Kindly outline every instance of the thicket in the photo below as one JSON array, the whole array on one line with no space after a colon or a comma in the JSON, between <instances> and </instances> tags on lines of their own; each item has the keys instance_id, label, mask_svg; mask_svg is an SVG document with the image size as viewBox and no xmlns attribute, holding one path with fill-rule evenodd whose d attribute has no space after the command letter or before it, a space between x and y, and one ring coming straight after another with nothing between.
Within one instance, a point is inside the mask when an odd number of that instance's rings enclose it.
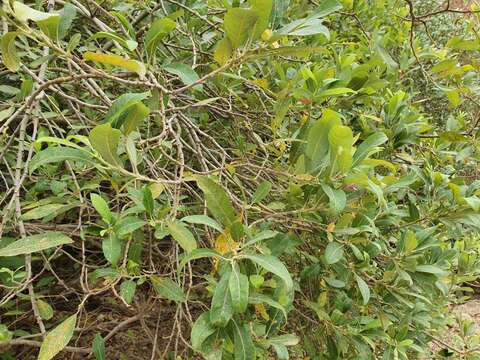
<instances>
[{"instance_id":1,"label":"thicket","mask_svg":"<svg viewBox=\"0 0 480 360\"><path fill-rule=\"evenodd\" d=\"M480 359L480 339L472 323L460 320L458 334L446 342L441 334L451 322L450 306L471 297L480 270L479 245L480 214L478 82L480 45L478 7L447 2L433 6L411 0L208 0L130 0L7 1L2 2L0 96L0 359L238 359L401 359L432 358Z\"/></svg>"}]
</instances>

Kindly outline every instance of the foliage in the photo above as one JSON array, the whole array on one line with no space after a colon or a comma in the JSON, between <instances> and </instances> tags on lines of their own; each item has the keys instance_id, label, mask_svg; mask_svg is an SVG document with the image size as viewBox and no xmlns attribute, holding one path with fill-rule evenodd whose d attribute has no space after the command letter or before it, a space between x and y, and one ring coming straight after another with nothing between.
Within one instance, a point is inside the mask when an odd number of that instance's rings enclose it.
<instances>
[{"instance_id":1,"label":"foliage","mask_svg":"<svg viewBox=\"0 0 480 360\"><path fill-rule=\"evenodd\" d=\"M2 288L0 338L7 359L21 346L40 346L38 359L51 360L62 350L100 359L119 358L108 341L129 324L154 316L157 328L147 329L154 348L146 356L244 360L273 358L348 359L409 359L452 355L464 359L479 359L472 324L461 322L461 350L453 346L431 355L429 344L448 320L448 305L467 299L479 274L480 185L477 113L472 110L478 103L478 8L431 10L409 0L308 0L106 1L81 0L63 3L5 1L2 9L3 35L0 42L3 64L0 74L1 194L0 284ZM137 313L108 332L94 320L90 303L96 301ZM464 30L431 42L428 25L431 20L445 15L462 17ZM167 343L156 343L160 320L154 306L172 317L161 332L171 332ZM429 106L429 95L443 103L441 107Z\"/></svg>"}]
</instances>

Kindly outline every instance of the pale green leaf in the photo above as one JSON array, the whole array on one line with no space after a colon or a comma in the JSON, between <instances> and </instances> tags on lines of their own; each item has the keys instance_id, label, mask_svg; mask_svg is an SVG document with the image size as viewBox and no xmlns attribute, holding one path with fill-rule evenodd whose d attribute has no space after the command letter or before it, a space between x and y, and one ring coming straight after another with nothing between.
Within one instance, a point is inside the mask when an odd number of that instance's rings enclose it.
<instances>
[{"instance_id":1,"label":"pale green leaf","mask_svg":"<svg viewBox=\"0 0 480 360\"><path fill-rule=\"evenodd\" d=\"M189 66L185 64L181 63L172 63L163 67L164 70L179 77L185 85L190 85L196 82L199 78L198 74ZM203 84L197 84L192 89L203 90Z\"/></svg>"},{"instance_id":2,"label":"pale green leaf","mask_svg":"<svg viewBox=\"0 0 480 360\"><path fill-rule=\"evenodd\" d=\"M249 287L249 283L248 276L242 274L238 265L239 264L233 264L232 269L229 280L229 289L231 296L233 310L238 313L242 313L246 310L248 303Z\"/></svg>"},{"instance_id":3,"label":"pale green leaf","mask_svg":"<svg viewBox=\"0 0 480 360\"><path fill-rule=\"evenodd\" d=\"M21 65L19 56L18 55L15 43L16 38L19 33L17 32L6 32L2 37L0 42L0 46L2 57L3 63L8 70L15 72L19 70Z\"/></svg>"},{"instance_id":4,"label":"pale green leaf","mask_svg":"<svg viewBox=\"0 0 480 360\"><path fill-rule=\"evenodd\" d=\"M258 203L262 201L270 192L272 187L272 184L268 181L263 181L257 188L252 197L252 204Z\"/></svg>"},{"instance_id":5,"label":"pale green leaf","mask_svg":"<svg viewBox=\"0 0 480 360\"><path fill-rule=\"evenodd\" d=\"M199 316L195 322L192 327L191 334L191 341L193 349L199 351L201 350L202 345L209 336L213 334L216 330L210 322L210 312L204 312Z\"/></svg>"},{"instance_id":6,"label":"pale green leaf","mask_svg":"<svg viewBox=\"0 0 480 360\"><path fill-rule=\"evenodd\" d=\"M342 259L344 255L343 247L338 243L336 242L330 242L326 247L324 256L325 258L325 262L330 265L336 263Z\"/></svg>"},{"instance_id":7,"label":"pale green leaf","mask_svg":"<svg viewBox=\"0 0 480 360\"><path fill-rule=\"evenodd\" d=\"M4 256L7 257L32 253L37 252L62 245L67 244L73 243L73 240L69 237L62 233L56 232L51 232L49 231L42 234L31 235L11 243L8 245L0 249L0 257Z\"/></svg>"},{"instance_id":8,"label":"pale green leaf","mask_svg":"<svg viewBox=\"0 0 480 360\"><path fill-rule=\"evenodd\" d=\"M53 359L56 355L66 347L71 339L75 328L77 317L76 313L65 320L60 324L48 333L42 343L38 357L38 360L49 360Z\"/></svg>"},{"instance_id":9,"label":"pale green leaf","mask_svg":"<svg viewBox=\"0 0 480 360\"><path fill-rule=\"evenodd\" d=\"M111 222L113 218L111 211L109 209L108 204L102 197L97 194L91 192L90 196L92 204L96 210L106 222Z\"/></svg>"},{"instance_id":10,"label":"pale green leaf","mask_svg":"<svg viewBox=\"0 0 480 360\"><path fill-rule=\"evenodd\" d=\"M167 224L168 229L171 235L186 252L188 253L192 251L197 248L197 242L194 236L182 222L178 221L174 221Z\"/></svg>"},{"instance_id":11,"label":"pale green leaf","mask_svg":"<svg viewBox=\"0 0 480 360\"><path fill-rule=\"evenodd\" d=\"M355 275L355 278L359 289L363 300L363 304L365 305L369 302L370 296L370 290L367 284L362 278L357 275Z\"/></svg>"},{"instance_id":12,"label":"pale green leaf","mask_svg":"<svg viewBox=\"0 0 480 360\"><path fill-rule=\"evenodd\" d=\"M223 274L220 280L217 284L213 295L210 312L210 320L212 324L218 327L225 327L230 320L233 314L233 309L231 295L229 289L229 285L230 271Z\"/></svg>"},{"instance_id":13,"label":"pale green leaf","mask_svg":"<svg viewBox=\"0 0 480 360\"><path fill-rule=\"evenodd\" d=\"M224 38L218 42L214 52L214 57L215 61L221 65L224 65L231 59L233 51L231 43L229 39L228 38Z\"/></svg>"},{"instance_id":14,"label":"pale green leaf","mask_svg":"<svg viewBox=\"0 0 480 360\"><path fill-rule=\"evenodd\" d=\"M102 240L102 249L105 259L114 266L116 266L122 255L122 245L118 237L114 234L110 234L108 237Z\"/></svg>"},{"instance_id":15,"label":"pale green leaf","mask_svg":"<svg viewBox=\"0 0 480 360\"><path fill-rule=\"evenodd\" d=\"M65 161L71 161L92 162L92 157L87 151L78 149L56 146L51 146L41 151L33 156L29 164L29 169L30 173L31 173L41 166L51 163L55 163Z\"/></svg>"},{"instance_id":16,"label":"pale green leaf","mask_svg":"<svg viewBox=\"0 0 480 360\"><path fill-rule=\"evenodd\" d=\"M182 222L204 225L208 226L222 233L224 232L224 230L220 224L216 221L208 216L204 215L190 215L192 216L187 216L181 219Z\"/></svg>"},{"instance_id":17,"label":"pale green leaf","mask_svg":"<svg viewBox=\"0 0 480 360\"><path fill-rule=\"evenodd\" d=\"M183 291L181 287L175 282L169 278L157 276L151 276L150 279L155 290L161 297L170 300L177 302L182 302L186 301L186 296Z\"/></svg>"},{"instance_id":18,"label":"pale green leaf","mask_svg":"<svg viewBox=\"0 0 480 360\"><path fill-rule=\"evenodd\" d=\"M121 161L117 154L117 150L121 134L120 130L112 128L110 122L105 124L99 125L92 129L89 135L89 139L92 146L101 156L105 161L115 166L122 167Z\"/></svg>"}]
</instances>

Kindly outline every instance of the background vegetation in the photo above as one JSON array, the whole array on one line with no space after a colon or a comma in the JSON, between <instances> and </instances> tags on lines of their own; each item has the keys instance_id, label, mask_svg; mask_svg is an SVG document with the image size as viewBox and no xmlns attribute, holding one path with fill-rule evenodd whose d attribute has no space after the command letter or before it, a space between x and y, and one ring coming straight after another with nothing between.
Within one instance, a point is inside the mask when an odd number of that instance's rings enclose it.
<instances>
[{"instance_id":1,"label":"background vegetation","mask_svg":"<svg viewBox=\"0 0 480 360\"><path fill-rule=\"evenodd\" d=\"M441 334L452 321L449 309L473 296L480 267L478 234L480 222L478 79L480 39L478 35L478 8L473 2L393 0L281 0L49 1L5 1L2 6L0 90L0 359L236 359L410 359L425 358L480 359L480 339L472 321L458 320L456 334L446 341Z\"/></svg>"}]
</instances>

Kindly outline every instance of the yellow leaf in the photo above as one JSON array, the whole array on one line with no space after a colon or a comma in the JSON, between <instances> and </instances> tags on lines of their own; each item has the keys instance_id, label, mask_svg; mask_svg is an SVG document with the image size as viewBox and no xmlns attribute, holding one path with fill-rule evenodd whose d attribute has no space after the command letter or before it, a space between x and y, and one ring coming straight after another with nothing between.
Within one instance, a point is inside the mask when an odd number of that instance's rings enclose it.
<instances>
[{"instance_id":1,"label":"yellow leaf","mask_svg":"<svg viewBox=\"0 0 480 360\"><path fill-rule=\"evenodd\" d=\"M270 318L263 304L262 303L254 304L256 312L266 321L268 321Z\"/></svg>"},{"instance_id":2,"label":"yellow leaf","mask_svg":"<svg viewBox=\"0 0 480 360\"><path fill-rule=\"evenodd\" d=\"M144 77L146 73L146 69L145 65L141 62L134 60L126 59L118 55L96 53L87 51L83 55L84 60L89 61L93 61L114 66L123 68L137 73L140 77Z\"/></svg>"},{"instance_id":3,"label":"yellow leaf","mask_svg":"<svg viewBox=\"0 0 480 360\"><path fill-rule=\"evenodd\" d=\"M229 252L233 252L237 249L237 244L233 239L231 235L229 230L225 230L222 234L218 236L215 242L215 249L222 255Z\"/></svg>"},{"instance_id":4,"label":"yellow leaf","mask_svg":"<svg viewBox=\"0 0 480 360\"><path fill-rule=\"evenodd\" d=\"M335 223L331 222L333 223L328 224L327 228L327 232L332 233L335 229L335 225L336 227Z\"/></svg>"}]
</instances>

